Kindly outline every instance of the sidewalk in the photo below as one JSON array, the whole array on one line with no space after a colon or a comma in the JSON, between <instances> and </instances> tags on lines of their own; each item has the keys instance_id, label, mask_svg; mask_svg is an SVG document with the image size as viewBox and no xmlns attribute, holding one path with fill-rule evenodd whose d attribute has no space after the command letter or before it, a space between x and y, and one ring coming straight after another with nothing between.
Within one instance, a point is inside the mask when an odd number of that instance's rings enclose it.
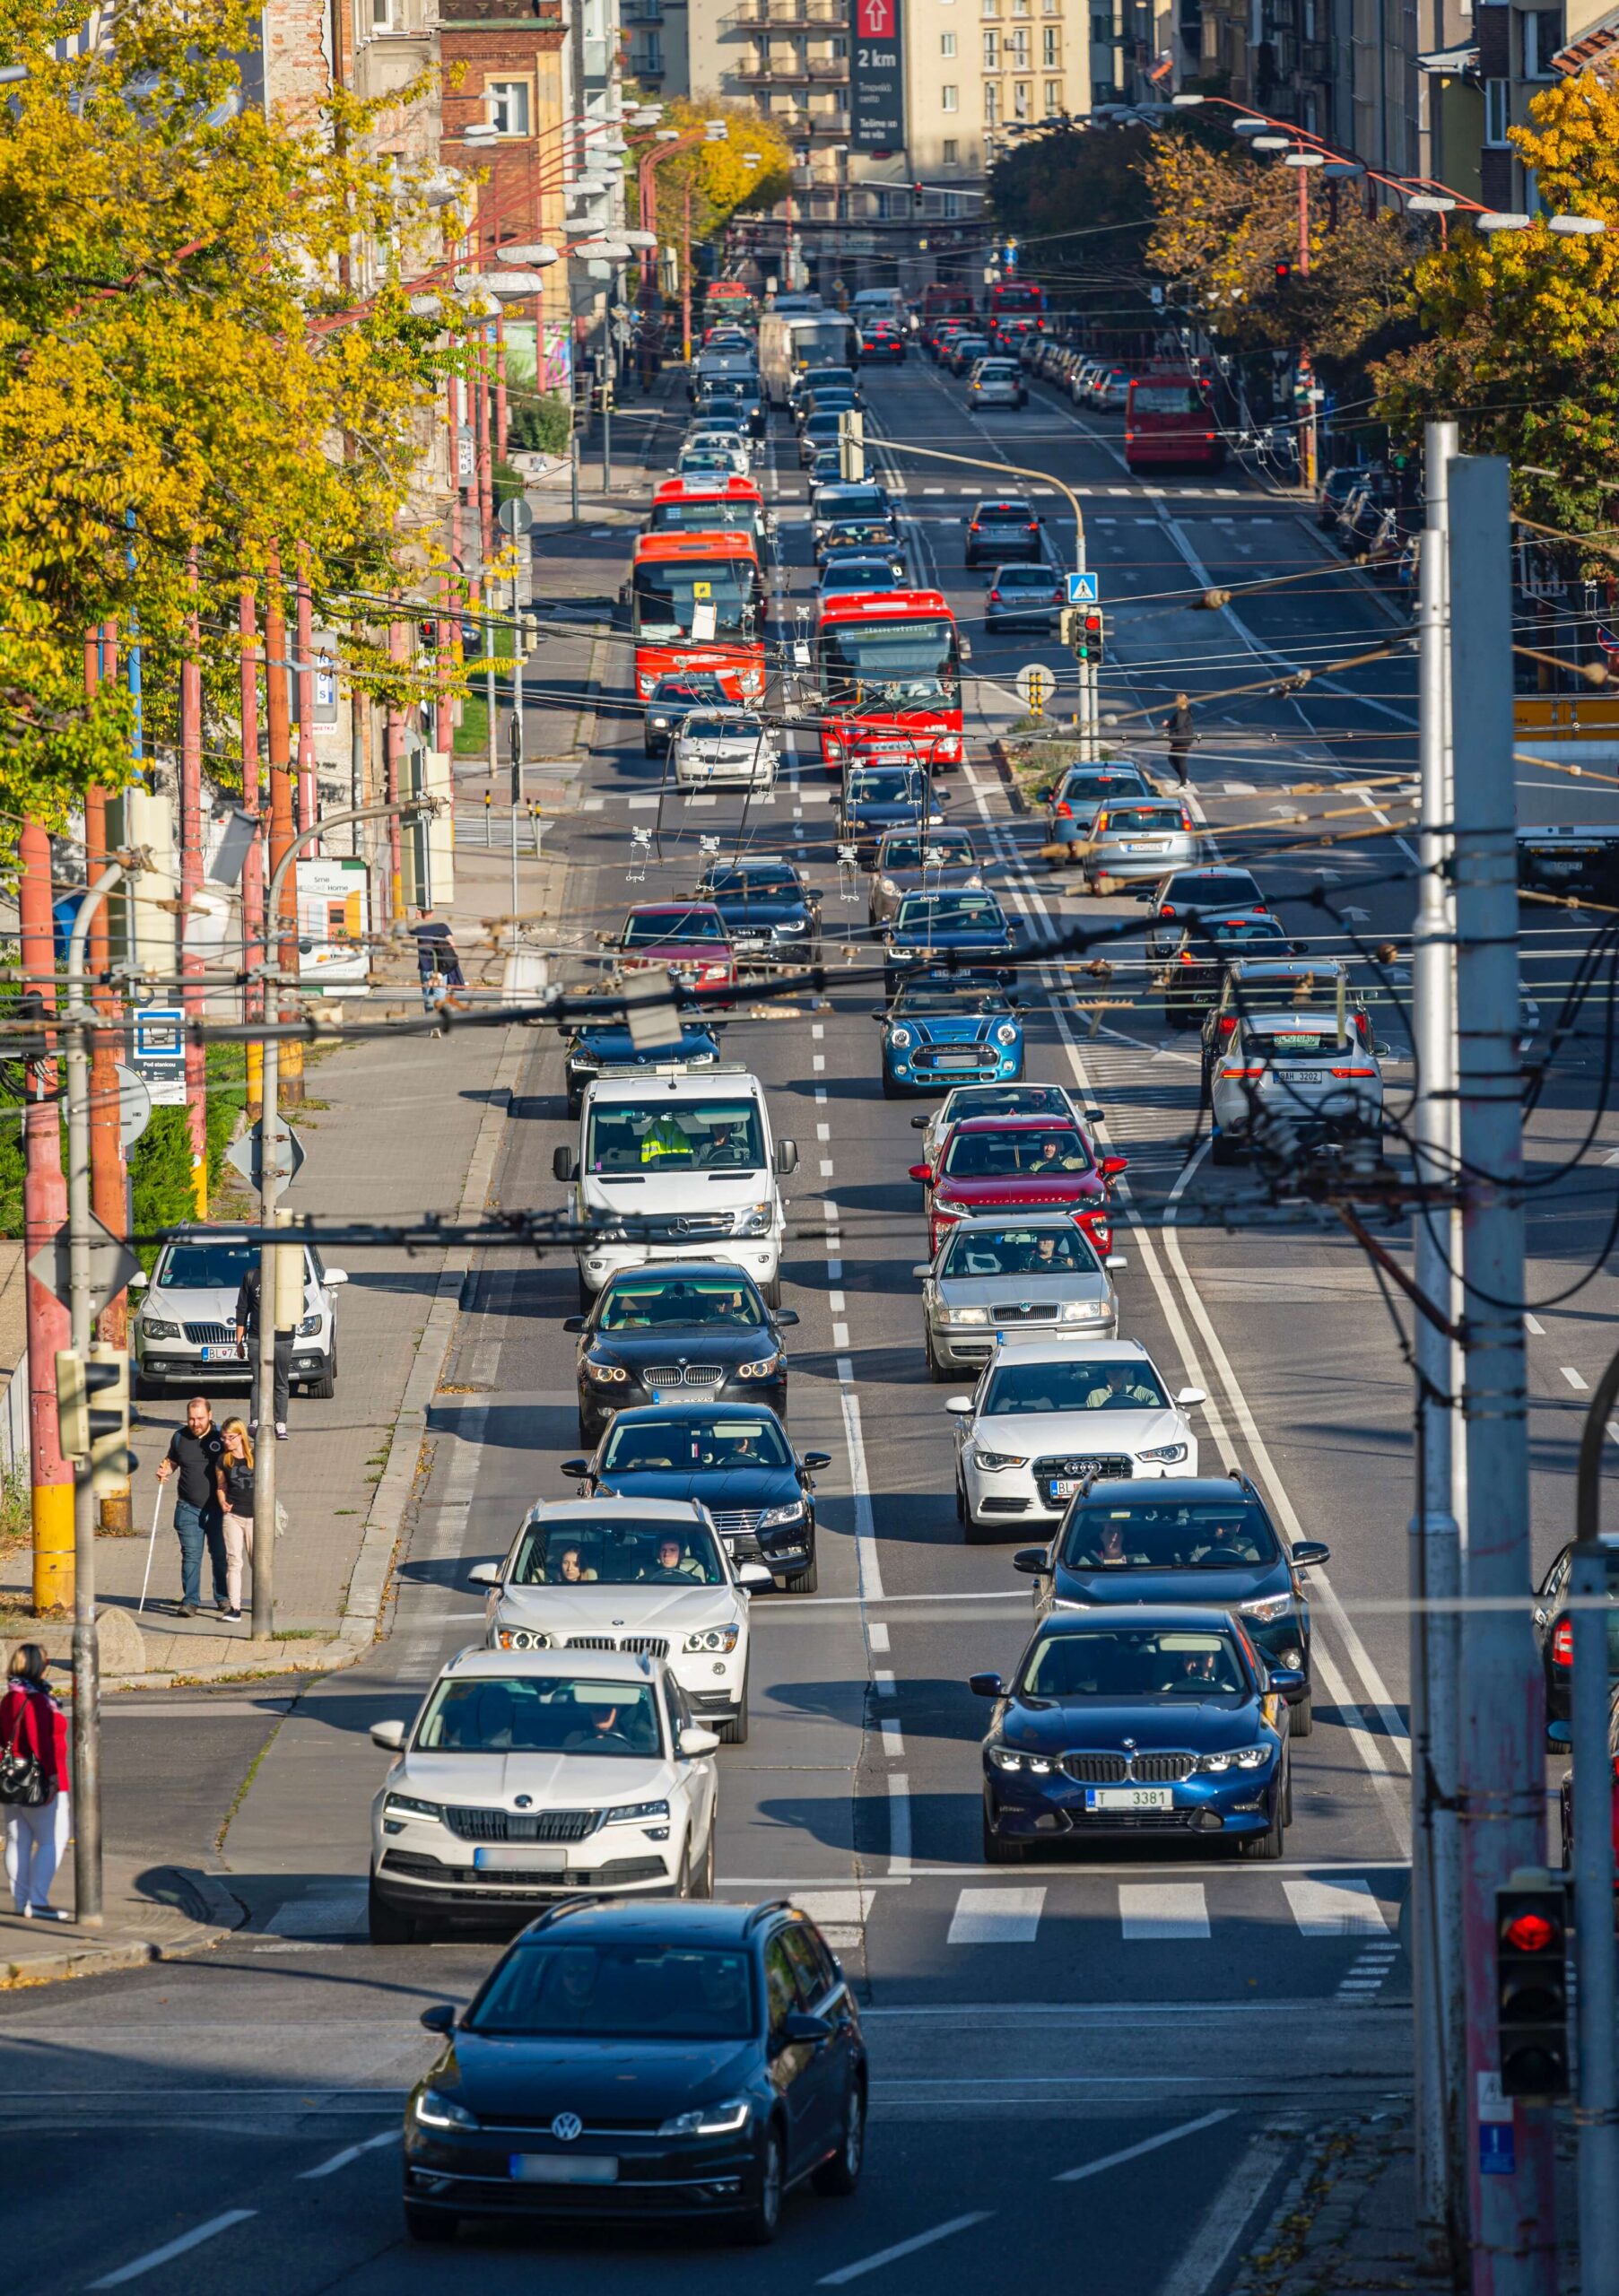
<instances>
[{"instance_id":1,"label":"sidewalk","mask_svg":"<svg viewBox=\"0 0 1619 2296\"><path fill-rule=\"evenodd\" d=\"M217 1876L200 1869L109 1854L104 1867L104 1923L99 1927L82 1927L75 1923L26 1920L0 1909L0 1989L187 1958L218 1944L244 1921L245 1909ZM58 1883L56 1897L72 1894Z\"/></svg>"}]
</instances>

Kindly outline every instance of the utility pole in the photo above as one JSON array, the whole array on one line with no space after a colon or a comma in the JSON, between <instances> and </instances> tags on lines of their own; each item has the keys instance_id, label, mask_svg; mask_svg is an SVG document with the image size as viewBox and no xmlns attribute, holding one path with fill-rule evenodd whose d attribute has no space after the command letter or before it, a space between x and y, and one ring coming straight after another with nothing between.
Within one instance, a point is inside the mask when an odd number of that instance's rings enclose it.
<instances>
[{"instance_id":1,"label":"utility pole","mask_svg":"<svg viewBox=\"0 0 1619 2296\"><path fill-rule=\"evenodd\" d=\"M1418 1479L1410 1533L1413 1862L1411 1932L1414 2001L1418 2230L1430 2268L1444 2270L1463 2252L1466 2119L1460 2109L1465 2062L1458 1827L1457 1822L1460 1551L1453 1461L1459 1423L1458 1358L1449 1335L1421 1315L1414 1319ZM1429 423L1425 445L1427 520L1420 560L1421 865L1413 940L1412 1003L1417 1091L1410 1119L1417 1186L1447 1195L1456 1187L1455 927L1449 874L1453 797L1448 602L1448 462L1458 451L1457 425ZM1459 1309L1460 1226L1452 1210L1430 1203L1414 1218L1413 1273L1419 1292L1454 1325Z\"/></svg>"},{"instance_id":2,"label":"utility pole","mask_svg":"<svg viewBox=\"0 0 1619 2296\"><path fill-rule=\"evenodd\" d=\"M1522 1312L1524 1266L1513 734L1509 465L1503 457L1456 457L1449 471L1452 728L1457 757L1467 761L1455 784L1458 1146L1467 1181L1463 1217L1464 1409L1467 1467L1467 1527L1462 1644L1461 1814L1472 2296L1554 2296L1557 2266L1551 2111L1519 2097L1501 2108L1496 2005L1496 1892L1517 1870L1544 1864L1544 1685L1527 1607L1530 1577L1526 1383Z\"/></svg>"},{"instance_id":3,"label":"utility pole","mask_svg":"<svg viewBox=\"0 0 1619 2296\"><path fill-rule=\"evenodd\" d=\"M296 614L297 774L297 825L300 831L315 825L318 810L318 785L314 728L314 647L311 591L307 570L307 550L300 544L295 595Z\"/></svg>"},{"instance_id":4,"label":"utility pole","mask_svg":"<svg viewBox=\"0 0 1619 2296\"><path fill-rule=\"evenodd\" d=\"M1585 2285L1593 2290L1619 2286L1619 1974L1615 1967L1615 1860L1611 1818L1614 1783L1609 1743L1609 1558L1600 1535L1601 1467L1609 1422L1619 1396L1619 1355L1615 1355L1592 1397L1582 1432L1576 1496L1576 1539L1568 1583L1573 1639L1571 1687L1574 1915L1579 2025L1578 2189L1580 2268Z\"/></svg>"},{"instance_id":5,"label":"utility pole","mask_svg":"<svg viewBox=\"0 0 1619 2296\"><path fill-rule=\"evenodd\" d=\"M110 1233L123 1240L128 1231L126 1164L123 1152L118 1069L119 1041L109 1026L95 1031L91 1049L91 1208ZM110 944L107 906L99 902L92 911L86 944L89 969L96 984L91 998L104 1022L117 1022L119 1001L109 983ZM85 801L87 882L91 883L109 865L105 791L91 786ZM100 1530L111 1535L126 1535L132 1528L129 1479L127 1470L106 1479L98 1493ZM125 1352L127 1347L127 1293L121 1289L109 1299L99 1318L101 1344ZM94 639L98 680L117 680L115 626L103 624Z\"/></svg>"},{"instance_id":6,"label":"utility pole","mask_svg":"<svg viewBox=\"0 0 1619 2296\"><path fill-rule=\"evenodd\" d=\"M74 1512L72 1473L60 1450L55 1359L70 1344L66 1307L27 1265L42 1247L48 1252L67 1215L67 1200L60 1152L60 1122L54 1039L47 1035L39 1056L29 1062L23 1124L26 1313L30 1400L32 1541L32 1608L37 1614L58 1614L72 1603L74 1577ZM54 1019L57 1004L50 842L42 826L25 821L19 832L20 953L26 996L32 1010L46 1021Z\"/></svg>"},{"instance_id":7,"label":"utility pole","mask_svg":"<svg viewBox=\"0 0 1619 2296\"><path fill-rule=\"evenodd\" d=\"M260 787L257 605L252 589L244 587L239 603L239 628L240 639L239 721L244 812L257 818L262 804ZM243 1019L246 1023L263 1014L263 986L254 976L265 959L263 837L253 839L245 857L240 891L243 939ZM255 1121L262 1107L262 1043L249 1040L246 1047L247 1113Z\"/></svg>"},{"instance_id":8,"label":"utility pole","mask_svg":"<svg viewBox=\"0 0 1619 2296\"><path fill-rule=\"evenodd\" d=\"M295 834L289 707L289 657L279 550L270 552L265 606L268 761L270 787L269 850L271 874L278 894L266 904L265 940L274 939L278 950L274 973L291 982L297 975L296 870L281 873L279 864L292 848ZM304 1096L301 1042L289 1041L279 1074L279 1096L283 1105L301 1105ZM280 997L265 998L265 1012L280 1011Z\"/></svg>"},{"instance_id":9,"label":"utility pole","mask_svg":"<svg viewBox=\"0 0 1619 2296\"><path fill-rule=\"evenodd\" d=\"M185 650L180 670L180 869L178 935L183 1007L187 1022L200 1022L204 1014L203 961L196 947L193 908L203 883L202 811L202 686L198 619L196 608L197 555L193 548L187 572L193 604L187 618ZM207 1216L205 1047L187 1031L185 1048L185 1085L194 1207L199 1220Z\"/></svg>"}]
</instances>

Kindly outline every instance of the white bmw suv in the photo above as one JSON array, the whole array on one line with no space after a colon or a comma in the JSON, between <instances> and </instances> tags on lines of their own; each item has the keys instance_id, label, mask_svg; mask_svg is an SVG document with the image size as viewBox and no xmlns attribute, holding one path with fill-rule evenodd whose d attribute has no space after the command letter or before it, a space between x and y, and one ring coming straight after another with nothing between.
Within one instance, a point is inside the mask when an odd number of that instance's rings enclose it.
<instances>
[{"instance_id":1,"label":"white bmw suv","mask_svg":"<svg viewBox=\"0 0 1619 2296\"><path fill-rule=\"evenodd\" d=\"M749 1606L751 1591L773 1587L772 1571L761 1562L735 1563L705 1509L696 1501L614 1498L544 1502L530 1509L503 1561L474 1564L469 1576L486 1587L486 1637L489 1646L501 1650L619 1651L662 1660L683 1689L695 1716L727 1744L745 1743L748 1734Z\"/></svg>"},{"instance_id":2,"label":"white bmw suv","mask_svg":"<svg viewBox=\"0 0 1619 2296\"><path fill-rule=\"evenodd\" d=\"M990 1359L971 1395L951 1396L944 1405L957 1419L955 1478L957 1512L969 1540L1031 1518L1037 1531L1049 1527L1084 1481L1094 1473L1120 1477L1196 1477L1200 1445L1184 1412L1206 1401L1203 1389L1185 1387L1173 1397L1139 1341L1084 1339L1031 1343L1003 1341Z\"/></svg>"},{"instance_id":3,"label":"white bmw suv","mask_svg":"<svg viewBox=\"0 0 1619 2296\"><path fill-rule=\"evenodd\" d=\"M489 1923L575 1893L709 1897L713 1891L717 1792L714 1733L696 1724L680 1686L661 1661L614 1652L468 1649L448 1661L413 1725L396 1719L373 1725L371 1740L396 1756L373 1801L369 1926L373 1944L408 1944L459 1923Z\"/></svg>"}]
</instances>

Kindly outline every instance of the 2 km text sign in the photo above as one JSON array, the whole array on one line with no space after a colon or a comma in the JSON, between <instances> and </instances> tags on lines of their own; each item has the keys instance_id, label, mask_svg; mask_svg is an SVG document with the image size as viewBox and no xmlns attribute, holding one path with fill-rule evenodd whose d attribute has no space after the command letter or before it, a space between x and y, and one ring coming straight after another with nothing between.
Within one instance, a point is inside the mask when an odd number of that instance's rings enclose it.
<instances>
[{"instance_id":1,"label":"2 km text sign","mask_svg":"<svg viewBox=\"0 0 1619 2296\"><path fill-rule=\"evenodd\" d=\"M905 144L903 48L901 31L902 0L850 0L851 33L850 60L851 148L861 152L886 153L901 150Z\"/></svg>"}]
</instances>

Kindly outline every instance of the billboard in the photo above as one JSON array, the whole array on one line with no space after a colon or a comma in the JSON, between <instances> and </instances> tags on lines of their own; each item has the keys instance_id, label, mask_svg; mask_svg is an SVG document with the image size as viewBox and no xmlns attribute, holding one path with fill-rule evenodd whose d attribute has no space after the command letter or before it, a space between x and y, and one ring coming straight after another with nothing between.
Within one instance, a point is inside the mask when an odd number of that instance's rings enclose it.
<instances>
[{"instance_id":1,"label":"billboard","mask_svg":"<svg viewBox=\"0 0 1619 2296\"><path fill-rule=\"evenodd\" d=\"M901 13L904 0L850 0L850 150L881 155L901 152L905 144L903 46Z\"/></svg>"},{"instance_id":2,"label":"billboard","mask_svg":"<svg viewBox=\"0 0 1619 2296\"><path fill-rule=\"evenodd\" d=\"M370 891L366 863L361 859L300 857L296 871L299 931L299 967L300 981L328 994L337 990L349 996L368 994L371 959L370 944Z\"/></svg>"}]
</instances>

